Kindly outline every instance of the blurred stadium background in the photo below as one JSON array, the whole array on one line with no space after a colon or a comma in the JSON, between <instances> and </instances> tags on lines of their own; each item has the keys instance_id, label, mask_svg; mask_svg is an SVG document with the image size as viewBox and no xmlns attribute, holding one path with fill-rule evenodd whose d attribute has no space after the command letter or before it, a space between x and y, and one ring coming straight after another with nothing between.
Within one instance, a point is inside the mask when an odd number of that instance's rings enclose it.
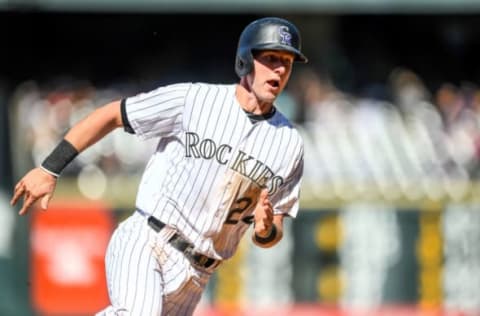
<instances>
[{"instance_id":1,"label":"blurred stadium background","mask_svg":"<svg viewBox=\"0 0 480 316\"><path fill-rule=\"evenodd\" d=\"M0 315L91 315L107 304L103 270L103 254L113 226L132 212L136 188L146 160L156 145L117 131L77 158L60 180L49 212L33 212L26 218L16 216L18 209L9 206L13 183L44 158L71 125L97 106L109 101L177 81L237 82L233 69L237 37L246 24L259 16L278 15L292 20L302 31L305 52L311 63L295 67L289 86L276 105L293 120L305 138L306 164L300 214L296 220L287 222L285 238L278 247L268 250L256 249L246 237L237 255L218 270L195 315L450 315L480 315L480 166L480 2L475 0L260 0L252 1L136 0L71 1L59 0L0 0L0 178Z\"/></svg>"}]
</instances>

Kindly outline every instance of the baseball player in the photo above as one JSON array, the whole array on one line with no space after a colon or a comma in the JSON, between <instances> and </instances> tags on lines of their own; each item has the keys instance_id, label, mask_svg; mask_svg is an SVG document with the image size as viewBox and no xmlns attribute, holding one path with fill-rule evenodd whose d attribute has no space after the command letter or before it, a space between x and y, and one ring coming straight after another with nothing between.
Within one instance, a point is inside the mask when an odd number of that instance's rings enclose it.
<instances>
[{"instance_id":1,"label":"baseball player","mask_svg":"<svg viewBox=\"0 0 480 316\"><path fill-rule=\"evenodd\" d=\"M38 199L42 208L46 209L54 191L59 174L78 154L116 128L121 127L143 139L158 138L158 146L147 164L138 189L135 212L118 226L112 236L105 258L107 282L111 305L97 315L188 315L192 314L211 275L222 262L232 256L246 230L253 224L252 241L260 247L271 247L281 240L284 216L295 217L298 210L299 191L303 168L303 143L300 136L284 116L274 107L274 101L287 84L294 62L306 62L307 58L301 53L300 33L290 21L274 17L258 19L245 27L239 39L235 67L240 80L238 84L183 83L164 86L152 91L110 103L97 109L70 129L64 138L39 167L30 171L17 183L11 202L13 206L23 195L24 201L19 214L26 214L30 206Z\"/></svg>"}]
</instances>

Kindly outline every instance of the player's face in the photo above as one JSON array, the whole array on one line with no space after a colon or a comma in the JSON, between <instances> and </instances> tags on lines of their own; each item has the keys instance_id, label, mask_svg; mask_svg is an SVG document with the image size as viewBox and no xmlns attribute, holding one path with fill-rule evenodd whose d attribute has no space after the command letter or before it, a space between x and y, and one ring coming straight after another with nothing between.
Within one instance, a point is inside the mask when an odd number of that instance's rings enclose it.
<instances>
[{"instance_id":1,"label":"player's face","mask_svg":"<svg viewBox=\"0 0 480 316\"><path fill-rule=\"evenodd\" d=\"M255 54L254 61L254 70L251 74L250 82L251 90L256 96L259 102L273 103L276 97L282 92L286 85L290 76L295 56L291 53L283 51L275 51L260 51Z\"/></svg>"}]
</instances>

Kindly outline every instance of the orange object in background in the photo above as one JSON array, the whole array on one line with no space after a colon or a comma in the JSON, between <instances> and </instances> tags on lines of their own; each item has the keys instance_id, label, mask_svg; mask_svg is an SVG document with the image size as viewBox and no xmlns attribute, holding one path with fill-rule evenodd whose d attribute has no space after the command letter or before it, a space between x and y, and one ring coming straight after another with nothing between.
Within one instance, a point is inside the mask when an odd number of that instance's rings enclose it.
<instances>
[{"instance_id":1,"label":"orange object in background","mask_svg":"<svg viewBox=\"0 0 480 316\"><path fill-rule=\"evenodd\" d=\"M31 225L31 258L30 262L31 280L31 293L34 309L44 315L91 315L109 305L104 266L104 256L113 227L113 219L111 213L103 204L51 204L47 211L35 210L31 213L33 217Z\"/></svg>"}]
</instances>

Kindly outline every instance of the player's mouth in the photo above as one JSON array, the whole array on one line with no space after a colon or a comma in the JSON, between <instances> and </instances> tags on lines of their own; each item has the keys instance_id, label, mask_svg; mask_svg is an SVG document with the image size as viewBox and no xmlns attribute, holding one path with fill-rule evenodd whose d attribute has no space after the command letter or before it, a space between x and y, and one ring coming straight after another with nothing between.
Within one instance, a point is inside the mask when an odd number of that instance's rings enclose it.
<instances>
[{"instance_id":1,"label":"player's mouth","mask_svg":"<svg viewBox=\"0 0 480 316\"><path fill-rule=\"evenodd\" d=\"M276 90L277 89L280 87L280 81L278 80L268 80L267 83L270 87Z\"/></svg>"}]
</instances>

